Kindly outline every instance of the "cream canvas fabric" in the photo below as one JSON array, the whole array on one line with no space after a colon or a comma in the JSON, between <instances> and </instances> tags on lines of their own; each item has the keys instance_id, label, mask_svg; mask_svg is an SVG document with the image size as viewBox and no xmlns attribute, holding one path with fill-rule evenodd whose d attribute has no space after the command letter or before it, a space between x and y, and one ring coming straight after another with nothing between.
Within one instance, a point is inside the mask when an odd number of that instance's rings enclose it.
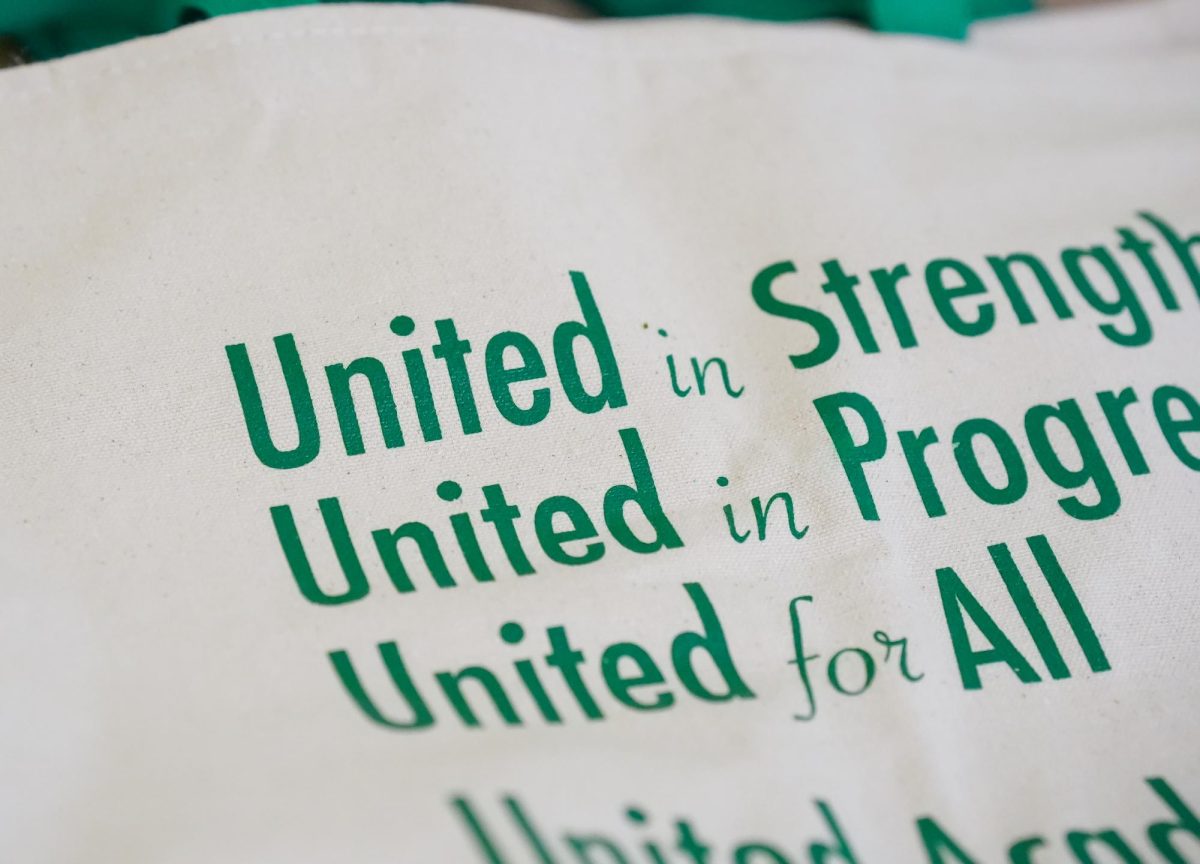
<instances>
[{"instance_id":1,"label":"cream canvas fabric","mask_svg":"<svg viewBox=\"0 0 1200 864\"><path fill-rule=\"evenodd\" d=\"M238 16L0 76L0 860L18 862L347 862L571 864L1200 861L1191 813L1200 812L1200 470L1200 273L1200 80L1200 17L1193 2L1146 2L979 23L967 44L868 33L842 24L779 26L711 20L569 23L479 8L341 6ZM312 406L310 415L282 372L293 355ZM989 262L1021 252L1044 263L1051 290L1027 262ZM340 523L361 572L334 553Z\"/></svg>"}]
</instances>

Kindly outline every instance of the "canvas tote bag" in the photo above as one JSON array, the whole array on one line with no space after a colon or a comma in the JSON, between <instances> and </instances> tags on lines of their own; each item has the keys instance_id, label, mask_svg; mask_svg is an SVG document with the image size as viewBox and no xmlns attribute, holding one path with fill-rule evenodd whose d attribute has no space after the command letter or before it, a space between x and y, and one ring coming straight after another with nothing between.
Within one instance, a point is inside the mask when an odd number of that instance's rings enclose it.
<instances>
[{"instance_id":1,"label":"canvas tote bag","mask_svg":"<svg viewBox=\"0 0 1200 864\"><path fill-rule=\"evenodd\" d=\"M836 23L784 26L700 19L578 24L474 7L340 6L237 16L0 76L0 859L13 862L402 862L406 864L916 864L1200 861L1200 520L1200 15L1183 1L1103 5L978 24L967 43L874 34Z\"/></svg>"}]
</instances>

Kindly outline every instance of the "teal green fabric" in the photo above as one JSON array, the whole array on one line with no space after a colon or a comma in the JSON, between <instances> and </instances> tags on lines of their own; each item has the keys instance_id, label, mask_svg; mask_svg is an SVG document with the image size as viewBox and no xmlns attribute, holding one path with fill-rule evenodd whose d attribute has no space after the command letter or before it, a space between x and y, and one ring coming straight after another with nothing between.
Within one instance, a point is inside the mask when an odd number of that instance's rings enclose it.
<instances>
[{"instance_id":1,"label":"teal green fabric","mask_svg":"<svg viewBox=\"0 0 1200 864\"><path fill-rule=\"evenodd\" d=\"M155 34L208 17L279 6L309 5L322 0L101 0L5 0L0 3L0 34L11 34L19 40L34 59L48 59L140 36ZM849 18L883 31L927 34L955 39L965 38L970 22L976 18L1030 11L1034 0L583 0L600 14L612 16L641 16L687 14L707 14L780 21L792 21L825 18Z\"/></svg>"}]
</instances>

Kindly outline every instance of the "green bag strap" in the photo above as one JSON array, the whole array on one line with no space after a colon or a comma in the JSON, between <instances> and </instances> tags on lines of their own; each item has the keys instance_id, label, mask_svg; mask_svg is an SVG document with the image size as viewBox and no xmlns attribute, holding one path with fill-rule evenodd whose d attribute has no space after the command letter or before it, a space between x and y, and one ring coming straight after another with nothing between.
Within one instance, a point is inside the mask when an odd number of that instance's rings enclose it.
<instances>
[{"instance_id":1,"label":"green bag strap","mask_svg":"<svg viewBox=\"0 0 1200 864\"><path fill-rule=\"evenodd\" d=\"M129 39L163 32L213 16L283 6L310 5L323 0L5 0L0 3L0 34L18 42L31 59L48 59ZM689 14L708 14L777 21L793 21L826 18L846 18L859 21L881 31L924 34L956 39L965 38L970 22L978 18L1031 11L1034 0L586 0L599 13L612 16L639 16Z\"/></svg>"}]
</instances>

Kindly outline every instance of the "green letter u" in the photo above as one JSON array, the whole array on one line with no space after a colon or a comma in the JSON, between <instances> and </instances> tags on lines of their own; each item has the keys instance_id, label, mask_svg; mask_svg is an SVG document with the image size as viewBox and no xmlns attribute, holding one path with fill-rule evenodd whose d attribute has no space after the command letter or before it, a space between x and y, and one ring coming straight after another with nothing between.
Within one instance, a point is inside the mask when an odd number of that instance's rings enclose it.
<instances>
[{"instance_id":1,"label":"green letter u","mask_svg":"<svg viewBox=\"0 0 1200 864\"><path fill-rule=\"evenodd\" d=\"M260 462L271 468L284 469L299 467L311 462L319 452L320 442L319 430L307 381L292 334L276 336L274 342L289 395L298 431L298 443L292 450L280 450L273 444L265 415L260 392L245 344L227 345L226 351L253 450Z\"/></svg>"}]
</instances>

